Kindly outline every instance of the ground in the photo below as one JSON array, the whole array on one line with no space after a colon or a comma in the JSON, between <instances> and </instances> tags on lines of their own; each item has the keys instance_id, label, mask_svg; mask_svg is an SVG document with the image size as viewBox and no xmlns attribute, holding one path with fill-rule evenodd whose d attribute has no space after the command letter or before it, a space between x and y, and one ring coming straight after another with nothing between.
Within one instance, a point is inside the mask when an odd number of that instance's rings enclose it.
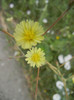
<instances>
[{"instance_id":1,"label":"ground","mask_svg":"<svg viewBox=\"0 0 74 100\"><path fill-rule=\"evenodd\" d=\"M8 59L9 56L13 56L14 54L13 50L12 49L8 44L8 40L7 40L5 35L3 34L5 33L0 32L0 100L32 100L31 97L28 87L26 80L25 80L23 68L21 66L19 62L18 62L14 59Z\"/></svg>"}]
</instances>

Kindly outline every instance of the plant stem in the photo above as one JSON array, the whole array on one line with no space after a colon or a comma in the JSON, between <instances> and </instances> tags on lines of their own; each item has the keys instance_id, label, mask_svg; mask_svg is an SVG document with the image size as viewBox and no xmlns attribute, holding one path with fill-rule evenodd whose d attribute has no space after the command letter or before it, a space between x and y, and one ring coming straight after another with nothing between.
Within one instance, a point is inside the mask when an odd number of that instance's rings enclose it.
<instances>
[{"instance_id":1,"label":"plant stem","mask_svg":"<svg viewBox=\"0 0 74 100\"><path fill-rule=\"evenodd\" d=\"M3 32L13 38L14 38L14 36L6 31L4 30L0 30Z\"/></svg>"},{"instance_id":2,"label":"plant stem","mask_svg":"<svg viewBox=\"0 0 74 100\"><path fill-rule=\"evenodd\" d=\"M5 59L3 58L0 59L1 61L5 60L12 59L24 58L26 56L12 56Z\"/></svg>"},{"instance_id":3,"label":"plant stem","mask_svg":"<svg viewBox=\"0 0 74 100\"><path fill-rule=\"evenodd\" d=\"M56 23L61 20L64 15L68 12L70 8L67 8L57 20L45 31L42 35L45 35Z\"/></svg>"},{"instance_id":4,"label":"plant stem","mask_svg":"<svg viewBox=\"0 0 74 100\"><path fill-rule=\"evenodd\" d=\"M38 86L39 74L39 69L38 67L37 78L36 86L35 95L35 100L37 100L37 94Z\"/></svg>"},{"instance_id":5,"label":"plant stem","mask_svg":"<svg viewBox=\"0 0 74 100\"><path fill-rule=\"evenodd\" d=\"M73 74L71 77L70 75L70 77L66 79L66 81L73 78L74 76Z\"/></svg>"},{"instance_id":6,"label":"plant stem","mask_svg":"<svg viewBox=\"0 0 74 100\"><path fill-rule=\"evenodd\" d=\"M68 100L68 95L66 87L66 81L64 80L62 80L64 84L64 87L66 95L66 100Z\"/></svg>"},{"instance_id":7,"label":"plant stem","mask_svg":"<svg viewBox=\"0 0 74 100\"><path fill-rule=\"evenodd\" d=\"M58 75L58 69L48 62L46 62L51 70L56 74Z\"/></svg>"},{"instance_id":8,"label":"plant stem","mask_svg":"<svg viewBox=\"0 0 74 100\"><path fill-rule=\"evenodd\" d=\"M53 72L59 76L60 76L61 79L64 85L64 87L66 95L66 100L68 100L68 94L66 88L66 80L63 76L59 69L58 69L54 66L48 62L47 63L49 67Z\"/></svg>"}]
</instances>

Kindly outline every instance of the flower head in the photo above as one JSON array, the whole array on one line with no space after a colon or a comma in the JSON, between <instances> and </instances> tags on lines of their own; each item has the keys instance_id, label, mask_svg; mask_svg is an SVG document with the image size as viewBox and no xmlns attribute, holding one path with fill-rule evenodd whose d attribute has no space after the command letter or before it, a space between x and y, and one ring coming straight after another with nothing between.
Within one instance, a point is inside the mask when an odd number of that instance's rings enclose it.
<instances>
[{"instance_id":1,"label":"flower head","mask_svg":"<svg viewBox=\"0 0 74 100\"><path fill-rule=\"evenodd\" d=\"M56 82L56 87L61 90L62 90L64 85L63 82L59 81Z\"/></svg>"},{"instance_id":2,"label":"flower head","mask_svg":"<svg viewBox=\"0 0 74 100\"><path fill-rule=\"evenodd\" d=\"M26 61L28 61L28 62L31 66L35 67L35 66L39 68L41 66L45 64L45 53L40 49L42 48L37 49L36 47L31 49L30 48L30 52L29 50L25 56L26 57Z\"/></svg>"},{"instance_id":3,"label":"flower head","mask_svg":"<svg viewBox=\"0 0 74 100\"><path fill-rule=\"evenodd\" d=\"M28 21L23 21L19 24L17 25L15 31L14 36L18 46L20 46L24 49L28 49L32 47L33 46L37 45L37 43L41 43L41 41L45 38L41 35L45 32L44 31L41 25L40 26L38 22L36 22L29 20L31 21L26 20Z\"/></svg>"},{"instance_id":4,"label":"flower head","mask_svg":"<svg viewBox=\"0 0 74 100\"><path fill-rule=\"evenodd\" d=\"M61 96L58 94L54 94L53 96L53 100L61 100Z\"/></svg>"},{"instance_id":5,"label":"flower head","mask_svg":"<svg viewBox=\"0 0 74 100\"><path fill-rule=\"evenodd\" d=\"M70 70L71 69L71 65L69 61L65 63L64 67L66 70Z\"/></svg>"},{"instance_id":6,"label":"flower head","mask_svg":"<svg viewBox=\"0 0 74 100\"><path fill-rule=\"evenodd\" d=\"M64 63L64 57L61 53L58 57L59 63L62 64Z\"/></svg>"},{"instance_id":7,"label":"flower head","mask_svg":"<svg viewBox=\"0 0 74 100\"><path fill-rule=\"evenodd\" d=\"M68 55L64 57L64 61L66 62L70 60L71 58L72 60L72 56L73 55L69 54Z\"/></svg>"},{"instance_id":8,"label":"flower head","mask_svg":"<svg viewBox=\"0 0 74 100\"><path fill-rule=\"evenodd\" d=\"M48 21L45 17L43 20L43 23L47 23Z\"/></svg>"},{"instance_id":9,"label":"flower head","mask_svg":"<svg viewBox=\"0 0 74 100\"><path fill-rule=\"evenodd\" d=\"M12 3L8 6L11 8L15 7L14 6L14 4Z\"/></svg>"},{"instance_id":10,"label":"flower head","mask_svg":"<svg viewBox=\"0 0 74 100\"><path fill-rule=\"evenodd\" d=\"M30 15L31 13L31 11L29 10L27 10L27 15Z\"/></svg>"},{"instance_id":11,"label":"flower head","mask_svg":"<svg viewBox=\"0 0 74 100\"><path fill-rule=\"evenodd\" d=\"M56 39L59 40L61 38L58 36L56 36Z\"/></svg>"},{"instance_id":12,"label":"flower head","mask_svg":"<svg viewBox=\"0 0 74 100\"><path fill-rule=\"evenodd\" d=\"M51 32L52 36L54 33L53 29Z\"/></svg>"}]
</instances>

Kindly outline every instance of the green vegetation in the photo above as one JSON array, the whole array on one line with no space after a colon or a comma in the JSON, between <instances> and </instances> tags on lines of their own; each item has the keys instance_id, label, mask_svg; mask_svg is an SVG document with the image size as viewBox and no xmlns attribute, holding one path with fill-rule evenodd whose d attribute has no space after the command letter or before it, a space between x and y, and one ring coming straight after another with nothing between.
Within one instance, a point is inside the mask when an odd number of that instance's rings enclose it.
<instances>
[{"instance_id":1,"label":"green vegetation","mask_svg":"<svg viewBox=\"0 0 74 100\"><path fill-rule=\"evenodd\" d=\"M15 31L14 30L13 22L18 23L23 20L29 19L40 22L44 28L46 30L67 8L68 6L68 1L70 0L2 0L2 8L5 19L9 29L11 33ZM74 7L72 7L64 17L49 31L47 33L45 36L45 40L40 44L39 44L36 46L41 47L44 51L45 52L47 61L48 61L52 64L58 68L60 67L57 67L61 65L58 59L58 56L62 54L65 57L70 54L70 55L74 56L74 19L73 21L74 14L73 9L74 11ZM48 65L44 65L46 66L42 66L40 70L40 76L38 90L39 88L38 95L38 100L52 100L54 94L60 94L61 97L62 98L57 100L65 100L64 88L61 89L61 90L56 86L56 82L59 81L61 81L60 77L53 73L48 67ZM34 94L35 90L36 84L37 68L32 68L28 65L26 63L24 60L25 59L20 59L21 62L24 66L24 62L26 64L25 69L28 73L28 75L30 78L31 88L31 90ZM69 65L67 66L71 67L68 71L67 69L68 68L64 66L60 68L61 73L67 78L68 77L74 74L74 60L73 58L70 62L70 66ZM69 95L69 100L74 100L74 84L71 78L67 83L67 88L69 89L68 93ZM48 3L44 2L47 1L48 1ZM11 21L7 20L10 19L11 19ZM27 51L22 50L25 52ZM53 99L56 100L58 99ZM13 17L13 21L12 19Z\"/></svg>"}]
</instances>

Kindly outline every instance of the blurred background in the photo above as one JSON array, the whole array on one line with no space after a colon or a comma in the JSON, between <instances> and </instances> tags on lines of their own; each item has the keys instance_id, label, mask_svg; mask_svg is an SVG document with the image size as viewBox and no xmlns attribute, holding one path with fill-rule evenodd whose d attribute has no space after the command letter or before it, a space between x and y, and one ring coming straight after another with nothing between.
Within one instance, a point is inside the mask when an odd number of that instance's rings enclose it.
<instances>
[{"instance_id":1,"label":"blurred background","mask_svg":"<svg viewBox=\"0 0 74 100\"><path fill-rule=\"evenodd\" d=\"M13 34L16 24L23 20L29 19L30 20L38 21L44 28L45 31L62 13L66 10L68 6L69 0L0 0L0 9L4 18L5 22L7 26L8 31ZM74 56L74 7L72 7L68 12L53 28L49 30L45 36L45 40L40 44L37 45L37 46L42 48L44 51L46 55L46 59L51 63L57 67L64 63L66 61L68 61L63 67L60 68L61 71L64 76L64 77L68 77L74 74L74 59L71 60L70 59ZM40 73L39 85L38 94L38 100L66 100L65 98L65 94L63 86L59 76L55 75L46 65L41 68ZM24 60L25 59L18 59L24 68L28 74L28 76L30 84L30 89L33 95L35 91L36 80L35 82L37 69L36 68L34 69L29 67ZM69 97L69 100L74 100L74 83L71 78L67 84L67 89ZM27 65L24 67L24 62ZM11 45L13 45L12 43ZM18 51L17 49L16 51ZM69 62L68 60L70 60ZM61 85L61 89L60 87Z\"/></svg>"}]
</instances>

